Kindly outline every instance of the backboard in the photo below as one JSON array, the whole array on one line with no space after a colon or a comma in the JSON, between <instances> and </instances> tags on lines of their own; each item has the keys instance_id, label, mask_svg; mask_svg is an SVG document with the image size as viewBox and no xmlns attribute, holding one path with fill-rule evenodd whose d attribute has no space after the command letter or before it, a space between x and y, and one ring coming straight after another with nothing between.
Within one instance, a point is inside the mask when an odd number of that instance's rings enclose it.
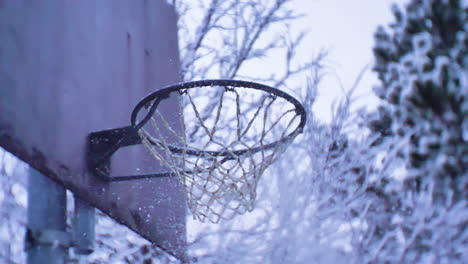
<instances>
[{"instance_id":1,"label":"backboard","mask_svg":"<svg viewBox=\"0 0 468 264\"><path fill-rule=\"evenodd\" d=\"M94 176L88 171L86 163L86 147L88 133L129 125L131 112L135 104L145 95L163 86L180 81L178 74L179 70L176 18L173 8L164 1L136 1L116 0L94 1L71 1L53 0L35 1L17 0L13 1L0 1L0 145L42 173L68 188L78 196L169 252L181 258L185 255L186 234L185 219L186 214L185 195L177 178L160 178L108 183ZM112 172L119 174L138 174L144 171L156 171L161 170L143 147L131 147L118 152L112 160ZM177 98L171 98L161 108L164 115L179 115L179 106Z\"/></svg>"}]
</instances>

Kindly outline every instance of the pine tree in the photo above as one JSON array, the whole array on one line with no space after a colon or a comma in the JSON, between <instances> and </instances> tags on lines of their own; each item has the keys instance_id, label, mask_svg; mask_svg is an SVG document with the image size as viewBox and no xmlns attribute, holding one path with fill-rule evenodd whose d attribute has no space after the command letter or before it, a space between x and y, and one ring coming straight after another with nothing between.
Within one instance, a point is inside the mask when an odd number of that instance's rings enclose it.
<instances>
[{"instance_id":1,"label":"pine tree","mask_svg":"<svg viewBox=\"0 0 468 264\"><path fill-rule=\"evenodd\" d=\"M438 262L458 263L468 259L466 251L468 240L467 228L468 222L468 119L468 63L467 50L468 10L466 0L410 0L404 13L395 5L393 9L396 22L391 25L388 33L383 27L378 28L375 37L376 42L374 52L376 63L374 69L381 83L374 91L382 101L377 116L370 124L371 131L380 134L380 138L374 144L376 148L392 140L397 147L397 158L405 163L405 171L403 179L397 180L390 174L368 191L377 194L386 205L385 212L389 215L386 224L369 228L368 253L371 261L395 261L408 263L421 262L427 263Z\"/></svg>"}]
</instances>

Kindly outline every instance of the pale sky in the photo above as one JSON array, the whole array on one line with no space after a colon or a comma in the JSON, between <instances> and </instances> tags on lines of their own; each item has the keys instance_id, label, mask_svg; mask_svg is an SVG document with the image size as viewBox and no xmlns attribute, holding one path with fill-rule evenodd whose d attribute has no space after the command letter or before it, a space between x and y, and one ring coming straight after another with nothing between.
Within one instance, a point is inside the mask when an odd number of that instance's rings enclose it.
<instances>
[{"instance_id":1,"label":"pale sky","mask_svg":"<svg viewBox=\"0 0 468 264\"><path fill-rule=\"evenodd\" d=\"M377 101L372 94L372 87L377 83L377 79L371 70L373 59L372 48L374 44L373 35L378 25L387 25L394 20L390 7L394 1L400 4L408 2L405 0L392 1L388 0L296 0L297 11L306 15L299 27L309 29L309 35L306 40L307 50L303 50L304 53L325 48L329 51L328 61L329 73L322 83L320 87L318 100L314 108L316 115L323 120L330 120L330 103L341 95L340 80L345 89L351 88L358 75L366 66L370 66L368 70L356 91L356 95L364 95L363 99L359 101L357 105L371 105Z\"/></svg>"}]
</instances>

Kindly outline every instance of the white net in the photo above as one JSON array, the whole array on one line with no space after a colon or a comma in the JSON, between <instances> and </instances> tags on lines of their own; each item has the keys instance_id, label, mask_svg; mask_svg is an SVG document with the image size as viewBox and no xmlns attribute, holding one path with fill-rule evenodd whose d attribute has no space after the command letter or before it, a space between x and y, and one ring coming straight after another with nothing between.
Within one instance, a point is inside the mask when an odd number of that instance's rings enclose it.
<instances>
[{"instance_id":1,"label":"white net","mask_svg":"<svg viewBox=\"0 0 468 264\"><path fill-rule=\"evenodd\" d=\"M150 121L138 131L143 143L155 158L178 176L186 191L188 205L194 217L202 221L208 220L215 223L222 219L229 219L237 215L253 210L255 201L257 184L267 167L274 162L297 134L297 128L300 122L300 117L293 104L282 98L260 90L219 86L208 86L201 89L187 89L180 94L182 114L179 116L180 126L176 126L168 120L157 109Z\"/></svg>"}]
</instances>

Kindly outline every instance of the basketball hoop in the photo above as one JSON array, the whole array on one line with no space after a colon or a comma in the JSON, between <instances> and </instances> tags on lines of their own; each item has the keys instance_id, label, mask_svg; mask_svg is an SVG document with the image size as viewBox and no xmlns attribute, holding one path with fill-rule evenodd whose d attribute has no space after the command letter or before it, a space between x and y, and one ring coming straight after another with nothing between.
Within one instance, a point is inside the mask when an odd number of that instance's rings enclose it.
<instances>
[{"instance_id":1,"label":"basketball hoop","mask_svg":"<svg viewBox=\"0 0 468 264\"><path fill-rule=\"evenodd\" d=\"M131 114L131 126L122 128L92 133L89 138L89 160L90 168L98 176L107 181L116 181L160 177L177 176L185 189L188 205L194 216L201 221L208 220L217 223L221 219L229 219L237 215L253 210L258 182L264 172L302 131L305 125L306 117L304 108L295 98L280 90L264 85L252 82L231 80L205 80L182 83L166 87L147 96L138 103ZM112 154L121 147L142 143L157 161L169 170L155 174L128 176L109 176L109 161ZM164 118L168 114L158 110L158 106L166 99L174 96L178 97L181 111L176 117Z\"/></svg>"}]
</instances>

